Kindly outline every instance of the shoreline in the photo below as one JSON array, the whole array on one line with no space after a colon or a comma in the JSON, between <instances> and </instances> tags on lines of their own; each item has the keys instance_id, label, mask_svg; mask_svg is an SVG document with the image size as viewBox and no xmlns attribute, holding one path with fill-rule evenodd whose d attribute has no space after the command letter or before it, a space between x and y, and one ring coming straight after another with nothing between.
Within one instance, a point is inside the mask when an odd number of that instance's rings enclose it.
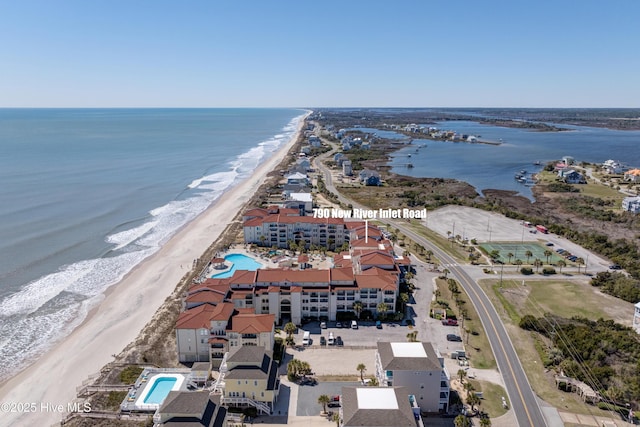
<instances>
[{"instance_id":1,"label":"shoreline","mask_svg":"<svg viewBox=\"0 0 640 427\"><path fill-rule=\"evenodd\" d=\"M0 388L0 401L4 403L35 403L35 412L3 413L2 425L52 424L63 419L67 412L67 405L76 400L76 388L91 375L113 360L113 355L121 352L132 343L189 272L194 260L199 259L215 241L221 237L228 226L256 193L269 174L282 162L299 139L310 111L301 114L297 128L291 138L268 157L249 176L225 193L196 218L182 228L155 253L132 269L121 281L107 289L100 304L90 310L81 324L70 334L57 343L39 359L6 381ZM49 411L41 405L63 405L63 412Z\"/></svg>"}]
</instances>

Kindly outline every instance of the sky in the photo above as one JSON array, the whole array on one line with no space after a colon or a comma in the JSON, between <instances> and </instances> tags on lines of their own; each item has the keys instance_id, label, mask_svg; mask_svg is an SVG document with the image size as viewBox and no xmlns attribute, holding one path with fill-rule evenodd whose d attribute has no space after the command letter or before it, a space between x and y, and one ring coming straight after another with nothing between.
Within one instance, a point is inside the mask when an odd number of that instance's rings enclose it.
<instances>
[{"instance_id":1,"label":"sky","mask_svg":"<svg viewBox=\"0 0 640 427\"><path fill-rule=\"evenodd\" d=\"M349 0L298 1L196 0L184 1L152 0L0 0L0 107L640 107L640 57L638 53L640 4L637 0L600 1L584 0L535 1Z\"/></svg>"}]
</instances>

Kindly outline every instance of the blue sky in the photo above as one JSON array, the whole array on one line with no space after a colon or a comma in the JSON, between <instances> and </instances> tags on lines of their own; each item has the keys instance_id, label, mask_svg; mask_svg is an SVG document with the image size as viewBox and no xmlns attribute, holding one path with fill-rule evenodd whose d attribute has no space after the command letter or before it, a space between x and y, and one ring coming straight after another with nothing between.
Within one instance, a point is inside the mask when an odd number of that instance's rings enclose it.
<instances>
[{"instance_id":1,"label":"blue sky","mask_svg":"<svg viewBox=\"0 0 640 427\"><path fill-rule=\"evenodd\" d=\"M508 107L640 107L640 57L638 53L640 4L637 0L609 2L584 0L566 1L374 1L278 1L52 0L0 1L0 107L328 107L332 106L429 107L467 106Z\"/></svg>"}]
</instances>

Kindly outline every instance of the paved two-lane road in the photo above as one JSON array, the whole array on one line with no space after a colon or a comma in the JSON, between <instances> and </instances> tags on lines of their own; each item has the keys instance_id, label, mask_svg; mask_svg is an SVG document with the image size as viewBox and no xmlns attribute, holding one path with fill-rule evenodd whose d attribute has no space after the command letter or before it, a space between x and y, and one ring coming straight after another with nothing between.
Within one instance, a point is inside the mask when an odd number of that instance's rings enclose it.
<instances>
[{"instance_id":1,"label":"paved two-lane road","mask_svg":"<svg viewBox=\"0 0 640 427\"><path fill-rule=\"evenodd\" d=\"M490 301L484 292L480 287L452 257L445 253L425 238L415 233L400 221L382 221L398 229L415 242L432 251L442 264L447 264L451 273L460 283L469 296L480 318L488 338L499 369L503 377L510 402L515 414L518 426L523 427L543 427L547 425L535 395L530 385L511 341L502 322ZM365 208L341 195L333 185L331 173L322 161L332 154L333 150L318 157L315 162L317 170L321 172L327 189L337 195L341 203L350 204L355 208Z\"/></svg>"}]
</instances>

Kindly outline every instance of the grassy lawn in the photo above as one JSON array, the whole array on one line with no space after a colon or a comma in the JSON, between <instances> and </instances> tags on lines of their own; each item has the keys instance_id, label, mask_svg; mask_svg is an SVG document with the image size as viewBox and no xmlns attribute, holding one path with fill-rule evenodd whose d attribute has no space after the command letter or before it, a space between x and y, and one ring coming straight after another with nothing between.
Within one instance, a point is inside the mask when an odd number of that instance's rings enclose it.
<instances>
[{"instance_id":1,"label":"grassy lawn","mask_svg":"<svg viewBox=\"0 0 640 427\"><path fill-rule=\"evenodd\" d=\"M462 307L466 308L467 312L467 318L464 322L465 329L470 332L475 332L478 334L468 333L464 333L463 336L466 352L472 366L479 369L491 369L497 366L487 337L475 308L471 304L467 295L459 286L460 292L459 299L467 302ZM451 293L448 289L448 285L444 279L436 279L436 283L440 293L438 300L447 302L450 308L455 312L460 322L461 317L456 307L454 298L452 298Z\"/></svg>"},{"instance_id":2,"label":"grassy lawn","mask_svg":"<svg viewBox=\"0 0 640 427\"><path fill-rule=\"evenodd\" d=\"M603 411L594 406L584 404L575 393L567 393L556 389L552 373L545 369L539 352L544 350L544 342L533 338L538 335L518 327L519 319L526 314L540 316L546 311L556 313L564 317L588 314L590 318L610 318L602 308L604 299L593 292L586 292L576 283L557 281L535 281L527 282L524 288L519 281L505 280L501 289L497 281L487 279L479 282L503 320L513 343L517 343L515 349L533 389L542 399L560 409L581 414L591 414L599 416L607 416L608 412Z\"/></svg>"},{"instance_id":3,"label":"grassy lawn","mask_svg":"<svg viewBox=\"0 0 640 427\"><path fill-rule=\"evenodd\" d=\"M464 380L470 382L474 387L476 392L482 392L483 394L481 401L480 409L488 413L491 418L496 418L506 413L508 411L502 405L502 397L504 396L510 406L507 394L503 387L499 385L490 382L478 380Z\"/></svg>"},{"instance_id":4,"label":"grassy lawn","mask_svg":"<svg viewBox=\"0 0 640 427\"><path fill-rule=\"evenodd\" d=\"M452 243L440 235L417 222L412 222L409 226L410 229L421 236L426 238L444 252L451 256L461 263L468 263L468 252L465 250L457 243Z\"/></svg>"}]
</instances>

